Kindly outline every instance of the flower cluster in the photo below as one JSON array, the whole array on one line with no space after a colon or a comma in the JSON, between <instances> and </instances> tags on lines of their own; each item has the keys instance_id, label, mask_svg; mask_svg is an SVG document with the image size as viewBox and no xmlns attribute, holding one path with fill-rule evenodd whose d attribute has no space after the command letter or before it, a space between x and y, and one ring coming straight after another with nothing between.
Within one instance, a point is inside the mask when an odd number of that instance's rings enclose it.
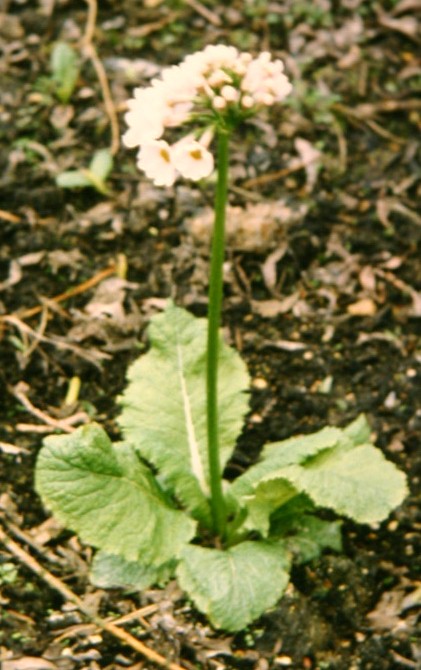
<instances>
[{"instance_id":1,"label":"flower cluster","mask_svg":"<svg viewBox=\"0 0 421 670\"><path fill-rule=\"evenodd\" d=\"M139 147L138 166L158 185L171 186L179 175L196 181L209 175L213 169L213 155L207 150L213 134L207 131L198 139L191 133L172 145L162 138L166 129L175 128L196 120L203 126L231 129L242 120L253 115L263 107L282 101L290 93L292 86L283 71L283 63L279 60L272 61L270 53L264 52L254 59L250 53L238 51L234 46L209 45L202 51L189 55L178 65L163 69L160 78L153 79L149 87L135 89L134 96L128 103L128 111L125 117L128 128L122 139L127 147Z\"/></svg>"}]
</instances>

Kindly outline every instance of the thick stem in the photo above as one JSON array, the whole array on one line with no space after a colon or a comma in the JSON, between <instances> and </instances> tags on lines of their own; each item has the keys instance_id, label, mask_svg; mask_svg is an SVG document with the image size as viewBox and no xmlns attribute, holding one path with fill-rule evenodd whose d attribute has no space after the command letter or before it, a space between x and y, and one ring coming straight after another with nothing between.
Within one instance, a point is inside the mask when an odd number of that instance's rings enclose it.
<instances>
[{"instance_id":1,"label":"thick stem","mask_svg":"<svg viewBox=\"0 0 421 670\"><path fill-rule=\"evenodd\" d=\"M211 493L211 505L214 529L217 535L222 538L226 528L226 508L222 488L222 478L219 449L218 394L218 366L219 332L223 287L223 266L225 247L225 220L227 197L229 140L229 133L222 131L218 131L218 161L217 165L218 175L215 199L215 218L212 243L209 294L207 357L207 421L208 453Z\"/></svg>"}]
</instances>

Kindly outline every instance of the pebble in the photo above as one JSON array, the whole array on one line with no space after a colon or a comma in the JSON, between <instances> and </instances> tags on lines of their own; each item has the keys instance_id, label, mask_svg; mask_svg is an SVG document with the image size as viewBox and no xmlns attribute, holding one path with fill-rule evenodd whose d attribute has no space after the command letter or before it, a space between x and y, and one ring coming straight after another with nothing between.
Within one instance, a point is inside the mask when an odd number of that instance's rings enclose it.
<instances>
[{"instance_id":1,"label":"pebble","mask_svg":"<svg viewBox=\"0 0 421 670\"><path fill-rule=\"evenodd\" d=\"M274 660L275 664L280 666L283 667L287 667L291 666L293 661L292 658L286 655L280 655L282 656L277 656Z\"/></svg>"},{"instance_id":2,"label":"pebble","mask_svg":"<svg viewBox=\"0 0 421 670\"><path fill-rule=\"evenodd\" d=\"M253 379L252 383L252 387L256 389L261 390L265 389L268 387L268 383L264 378L260 377L257 377Z\"/></svg>"},{"instance_id":3,"label":"pebble","mask_svg":"<svg viewBox=\"0 0 421 670\"><path fill-rule=\"evenodd\" d=\"M262 416L256 413L250 416L250 422L255 424L259 424L263 422L263 420Z\"/></svg>"}]
</instances>

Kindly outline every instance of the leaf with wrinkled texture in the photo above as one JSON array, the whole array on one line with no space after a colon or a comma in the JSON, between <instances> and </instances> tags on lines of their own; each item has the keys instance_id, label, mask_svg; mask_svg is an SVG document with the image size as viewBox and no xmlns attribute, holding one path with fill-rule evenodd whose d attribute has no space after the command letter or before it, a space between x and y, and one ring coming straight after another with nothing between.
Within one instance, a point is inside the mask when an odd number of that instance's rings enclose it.
<instances>
[{"instance_id":1,"label":"leaf with wrinkled texture","mask_svg":"<svg viewBox=\"0 0 421 670\"><path fill-rule=\"evenodd\" d=\"M149 331L151 347L148 353L140 357L130 368L128 374L129 385L121 397L122 411L118 421L125 435L135 446L139 453L159 470L165 484L196 517L205 522L210 518L207 496L210 492L208 465L206 420L206 390L205 386L207 334L207 321L193 316L183 309L170 304L165 311L151 320ZM218 391L219 415L220 459L222 468L231 454L248 408L248 398L244 391L249 386L249 377L244 363L236 351L224 344L221 337L220 347Z\"/></svg>"},{"instance_id":2,"label":"leaf with wrinkled texture","mask_svg":"<svg viewBox=\"0 0 421 670\"><path fill-rule=\"evenodd\" d=\"M191 598L199 610L207 615L215 627L234 632L241 630L269 608L275 605L287 586L289 579L289 558L285 547L279 543L255 542L244 542L224 551L189 545L185 549L177 569L178 582Z\"/></svg>"},{"instance_id":3,"label":"leaf with wrinkled texture","mask_svg":"<svg viewBox=\"0 0 421 670\"><path fill-rule=\"evenodd\" d=\"M332 427L326 427L314 434L296 436L283 441L269 444L263 449L260 461L235 480L230 488L231 493L239 499L247 495L253 494L255 488L264 478L275 470L288 465L301 462L310 457L324 450L334 448L343 438L342 430Z\"/></svg>"},{"instance_id":4,"label":"leaf with wrinkled texture","mask_svg":"<svg viewBox=\"0 0 421 670\"><path fill-rule=\"evenodd\" d=\"M260 483L256 493L245 500L247 507L248 515L243 526L244 529L258 531L262 536L267 537L270 529L270 516L275 510L284 505L293 497L297 496L298 492L288 481L276 479L275 481L265 481Z\"/></svg>"},{"instance_id":5,"label":"leaf with wrinkled texture","mask_svg":"<svg viewBox=\"0 0 421 670\"><path fill-rule=\"evenodd\" d=\"M404 499L407 493L406 477L392 462L386 460L380 450L371 445L360 445L350 450L334 449L325 454L321 453L308 463L289 466L273 474L273 478L277 476L290 482L299 490L306 492L316 505L332 509L338 514L346 516L360 523L372 523L384 520Z\"/></svg>"},{"instance_id":6,"label":"leaf with wrinkled texture","mask_svg":"<svg viewBox=\"0 0 421 670\"><path fill-rule=\"evenodd\" d=\"M310 561L319 557L323 550L328 549L338 552L342 551L342 546L341 521L326 521L311 515L305 515L300 519L296 519L296 524L295 531L285 539L286 546L294 555L296 561L302 563Z\"/></svg>"},{"instance_id":7,"label":"leaf with wrinkled texture","mask_svg":"<svg viewBox=\"0 0 421 670\"><path fill-rule=\"evenodd\" d=\"M229 491L250 512L244 526L250 529L254 523L257 531L267 534L270 515L296 493L306 493L315 505L329 508L340 514L362 523L370 523L383 520L402 502L407 492L405 475L392 463L386 460L381 451L372 445L364 443L369 437L369 427L364 417L360 417L343 430L327 427L312 435L301 436L269 445L263 451L261 461L235 480ZM287 496L289 486L291 490Z\"/></svg>"},{"instance_id":8,"label":"leaf with wrinkled texture","mask_svg":"<svg viewBox=\"0 0 421 670\"><path fill-rule=\"evenodd\" d=\"M141 560L143 564L161 565L177 556L183 547L194 535L196 524L183 513L169 506L148 468L141 463L132 446L124 443L112 444L106 433L97 424L91 424L78 429L69 435L47 437L38 458L36 473L36 489L60 521L78 533L84 541L107 552L120 555L129 560Z\"/></svg>"},{"instance_id":9,"label":"leaf with wrinkled texture","mask_svg":"<svg viewBox=\"0 0 421 670\"><path fill-rule=\"evenodd\" d=\"M163 585L173 576L175 566L175 562L170 562L158 567L150 565L146 566L137 561L127 561L123 557L99 551L94 557L91 568L90 577L93 584L102 588L119 588L141 590L145 589L154 584Z\"/></svg>"}]
</instances>

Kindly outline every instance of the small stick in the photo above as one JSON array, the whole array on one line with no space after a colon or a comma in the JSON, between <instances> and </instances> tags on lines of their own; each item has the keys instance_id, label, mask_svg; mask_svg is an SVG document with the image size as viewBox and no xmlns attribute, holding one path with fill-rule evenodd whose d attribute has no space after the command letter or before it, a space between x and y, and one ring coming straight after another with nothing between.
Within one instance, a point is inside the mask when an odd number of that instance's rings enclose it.
<instances>
[{"instance_id":1,"label":"small stick","mask_svg":"<svg viewBox=\"0 0 421 670\"><path fill-rule=\"evenodd\" d=\"M81 284L66 291L65 292L51 298L51 302L62 302L76 295L78 295L88 290L100 282L107 277L115 273L116 269L116 265L112 264ZM20 319L31 318L44 310L44 305L39 305L22 311L15 312ZM0 319L6 319L3 315Z\"/></svg>"},{"instance_id":2,"label":"small stick","mask_svg":"<svg viewBox=\"0 0 421 670\"><path fill-rule=\"evenodd\" d=\"M275 172L262 175L255 178L251 178L245 181L241 186L246 189L271 182L277 180L306 168L307 166L316 161L316 157L313 160L305 162L298 163L291 167L281 169Z\"/></svg>"},{"instance_id":3,"label":"small stick","mask_svg":"<svg viewBox=\"0 0 421 670\"><path fill-rule=\"evenodd\" d=\"M76 421L80 421L81 420L86 422L87 416L85 412L78 412L77 415L58 420L51 417L47 414L33 405L26 394L28 387L23 381L12 387L7 388L25 408L34 416L39 419L45 424L54 428L71 434L75 429L72 424Z\"/></svg>"},{"instance_id":4,"label":"small stick","mask_svg":"<svg viewBox=\"0 0 421 670\"><path fill-rule=\"evenodd\" d=\"M193 9L210 23L218 27L221 25L221 20L219 16L213 12L212 12L200 2L197 0L185 0L185 4L189 5Z\"/></svg>"},{"instance_id":5,"label":"small stick","mask_svg":"<svg viewBox=\"0 0 421 670\"><path fill-rule=\"evenodd\" d=\"M84 37L83 38L83 49L85 54L91 61L97 75L101 88L106 112L110 123L111 133L111 145L110 149L112 156L118 152L120 143L120 137L119 126L116 111L106 73L104 66L99 58L93 42L97 13L97 0L86 0L88 7L88 13Z\"/></svg>"},{"instance_id":6,"label":"small stick","mask_svg":"<svg viewBox=\"0 0 421 670\"><path fill-rule=\"evenodd\" d=\"M43 567L27 552L19 545L10 538L0 527L0 540L6 549L24 565L39 577L54 590L61 594L65 600L71 602L93 623L103 630L122 641L125 644L141 654L150 661L169 670L184 670L186 669L174 662L170 662L163 656L148 647L129 633L122 629L120 629L113 623L105 620L98 616L93 616L81 598L70 589L59 579Z\"/></svg>"},{"instance_id":7,"label":"small stick","mask_svg":"<svg viewBox=\"0 0 421 670\"><path fill-rule=\"evenodd\" d=\"M12 223L19 223L22 219L16 215L4 210L0 209L0 220L1 218Z\"/></svg>"},{"instance_id":8,"label":"small stick","mask_svg":"<svg viewBox=\"0 0 421 670\"><path fill-rule=\"evenodd\" d=\"M362 120L372 117L379 113L393 113L397 111L406 111L421 110L421 101L417 99L399 100L395 100L385 100L374 103L362 103L352 108L340 103L334 103L331 108L340 112L346 115Z\"/></svg>"}]
</instances>

